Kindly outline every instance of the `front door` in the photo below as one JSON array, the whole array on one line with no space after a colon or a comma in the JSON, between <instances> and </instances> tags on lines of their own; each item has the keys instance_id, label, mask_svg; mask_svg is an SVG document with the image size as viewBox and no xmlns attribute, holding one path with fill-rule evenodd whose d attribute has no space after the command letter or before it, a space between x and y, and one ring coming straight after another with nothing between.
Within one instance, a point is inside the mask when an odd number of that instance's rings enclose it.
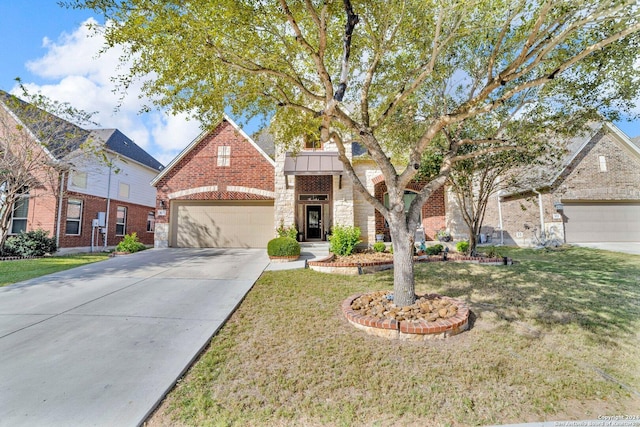
<instances>
[{"instance_id":1,"label":"front door","mask_svg":"<svg viewBox=\"0 0 640 427\"><path fill-rule=\"evenodd\" d=\"M306 239L322 239L322 206L314 205L306 205Z\"/></svg>"}]
</instances>

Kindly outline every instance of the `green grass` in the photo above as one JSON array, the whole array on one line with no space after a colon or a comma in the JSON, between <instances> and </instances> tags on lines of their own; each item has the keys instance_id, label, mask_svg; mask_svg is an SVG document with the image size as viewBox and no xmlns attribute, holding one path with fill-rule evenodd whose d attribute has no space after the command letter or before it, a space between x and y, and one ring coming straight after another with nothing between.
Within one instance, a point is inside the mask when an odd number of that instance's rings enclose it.
<instances>
[{"instance_id":1,"label":"green grass","mask_svg":"<svg viewBox=\"0 0 640 427\"><path fill-rule=\"evenodd\" d=\"M266 272L199 359L150 420L150 425L302 425L365 426L409 425L458 426L573 419L596 419L600 415L637 413L640 401L640 257L576 248L551 251L508 249L508 255L521 262L509 267L432 263L416 265L417 292L438 292L468 301L472 310L472 329L448 340L419 343L391 341L367 335L346 323L338 309L343 299L356 292L392 288L392 272L354 277L328 275L308 270Z\"/></svg>"},{"instance_id":2,"label":"green grass","mask_svg":"<svg viewBox=\"0 0 640 427\"><path fill-rule=\"evenodd\" d=\"M104 260L108 258L108 254L99 253L93 254L79 254L41 258L6 261L0 261L0 287L6 286L14 283L69 269L77 267L86 264Z\"/></svg>"}]
</instances>

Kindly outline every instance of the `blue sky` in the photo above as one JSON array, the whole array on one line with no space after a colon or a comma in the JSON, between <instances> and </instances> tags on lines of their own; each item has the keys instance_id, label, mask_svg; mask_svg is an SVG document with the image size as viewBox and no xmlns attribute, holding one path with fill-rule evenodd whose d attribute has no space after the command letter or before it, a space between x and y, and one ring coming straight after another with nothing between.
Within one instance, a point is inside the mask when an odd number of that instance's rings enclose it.
<instances>
[{"instance_id":1,"label":"blue sky","mask_svg":"<svg viewBox=\"0 0 640 427\"><path fill-rule=\"evenodd\" d=\"M154 112L143 115L137 114L144 102L138 99L138 94L134 88L116 113L119 95L113 92L114 86L110 79L115 74L118 63L118 51L112 51L98 58L96 54L102 43L98 37L90 37L90 32L82 26L89 18L101 23L101 18L91 11L66 9L57 5L57 0L0 0L0 89L11 92L15 87L15 78L20 77L30 91L40 91L50 98L70 103L77 108L90 112L98 111L94 118L101 127L109 128L114 127L121 130L165 165L200 132L199 124L184 117ZM630 137L640 136L640 121L615 123ZM249 135L257 129L251 125L244 129Z\"/></svg>"}]
</instances>

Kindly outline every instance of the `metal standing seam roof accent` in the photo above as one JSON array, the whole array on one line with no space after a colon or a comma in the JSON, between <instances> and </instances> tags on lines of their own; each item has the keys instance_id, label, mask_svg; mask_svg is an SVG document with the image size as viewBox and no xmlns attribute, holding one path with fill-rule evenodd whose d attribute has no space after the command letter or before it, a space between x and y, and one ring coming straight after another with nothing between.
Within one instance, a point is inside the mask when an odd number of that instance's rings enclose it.
<instances>
[{"instance_id":1,"label":"metal standing seam roof accent","mask_svg":"<svg viewBox=\"0 0 640 427\"><path fill-rule=\"evenodd\" d=\"M338 156L338 152L321 151L305 152L303 151L296 154L290 153L286 153L284 167L284 175L339 175L344 173L344 167Z\"/></svg>"}]
</instances>

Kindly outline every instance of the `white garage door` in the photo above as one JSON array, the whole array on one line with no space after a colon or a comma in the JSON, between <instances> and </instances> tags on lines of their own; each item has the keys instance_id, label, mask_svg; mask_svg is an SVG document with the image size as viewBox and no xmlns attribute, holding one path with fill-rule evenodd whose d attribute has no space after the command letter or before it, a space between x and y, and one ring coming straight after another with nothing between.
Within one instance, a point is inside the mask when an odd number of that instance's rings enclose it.
<instances>
[{"instance_id":1,"label":"white garage door","mask_svg":"<svg viewBox=\"0 0 640 427\"><path fill-rule=\"evenodd\" d=\"M213 202L184 201L180 202L173 202L171 208L172 224L171 247L183 247L266 248L268 241L274 237L274 212L273 201L241 202Z\"/></svg>"},{"instance_id":2,"label":"white garage door","mask_svg":"<svg viewBox=\"0 0 640 427\"><path fill-rule=\"evenodd\" d=\"M591 242L640 242L640 203L564 203L566 241L570 243Z\"/></svg>"}]
</instances>

